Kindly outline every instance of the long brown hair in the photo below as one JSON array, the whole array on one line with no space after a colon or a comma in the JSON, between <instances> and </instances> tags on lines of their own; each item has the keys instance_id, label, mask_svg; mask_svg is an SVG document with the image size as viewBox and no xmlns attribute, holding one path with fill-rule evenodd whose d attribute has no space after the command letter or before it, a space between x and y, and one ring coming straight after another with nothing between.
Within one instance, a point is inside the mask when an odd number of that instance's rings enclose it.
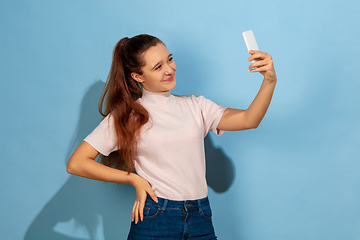
<instances>
[{"instance_id":1,"label":"long brown hair","mask_svg":"<svg viewBox=\"0 0 360 240\"><path fill-rule=\"evenodd\" d=\"M146 34L142 34L129 38L124 38L119 41L114 48L111 68L101 97L99 103L99 112L104 116L109 114L113 117L117 140L118 151L112 153L108 156L101 156L101 162L105 165L130 172L134 171L134 165L133 160L136 154L137 144L140 134L140 129L149 119L149 115L145 108L140 104L135 101L142 96L142 88L141 84L134 80L131 76L132 71L142 75L142 68L145 64L143 57L143 53L153 46L163 42L157 38Z\"/></svg>"}]
</instances>

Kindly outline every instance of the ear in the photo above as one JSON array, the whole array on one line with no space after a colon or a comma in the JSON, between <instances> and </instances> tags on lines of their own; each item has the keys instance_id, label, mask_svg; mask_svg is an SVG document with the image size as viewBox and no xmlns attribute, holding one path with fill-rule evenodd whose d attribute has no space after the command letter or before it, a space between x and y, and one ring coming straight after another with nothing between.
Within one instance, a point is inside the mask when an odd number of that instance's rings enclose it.
<instances>
[{"instance_id":1,"label":"ear","mask_svg":"<svg viewBox=\"0 0 360 240\"><path fill-rule=\"evenodd\" d=\"M139 73L132 72L131 75L132 78L136 81L140 83L143 83L144 81L141 75L137 74Z\"/></svg>"}]
</instances>

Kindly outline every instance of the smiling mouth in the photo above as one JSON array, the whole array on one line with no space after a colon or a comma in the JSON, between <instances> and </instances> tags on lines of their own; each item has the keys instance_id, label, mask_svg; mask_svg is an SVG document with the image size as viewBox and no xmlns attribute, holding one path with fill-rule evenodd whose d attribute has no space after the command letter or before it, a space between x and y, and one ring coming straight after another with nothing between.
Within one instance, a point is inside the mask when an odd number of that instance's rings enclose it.
<instances>
[{"instance_id":1,"label":"smiling mouth","mask_svg":"<svg viewBox=\"0 0 360 240\"><path fill-rule=\"evenodd\" d=\"M174 76L171 77L165 80L162 81L164 82L171 82L174 78Z\"/></svg>"}]
</instances>

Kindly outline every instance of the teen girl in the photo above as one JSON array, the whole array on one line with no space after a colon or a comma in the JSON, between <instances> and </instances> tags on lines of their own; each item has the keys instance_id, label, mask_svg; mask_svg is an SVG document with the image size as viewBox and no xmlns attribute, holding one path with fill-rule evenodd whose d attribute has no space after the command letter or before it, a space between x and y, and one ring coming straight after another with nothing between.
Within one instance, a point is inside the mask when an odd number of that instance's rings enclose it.
<instances>
[{"instance_id":1,"label":"teen girl","mask_svg":"<svg viewBox=\"0 0 360 240\"><path fill-rule=\"evenodd\" d=\"M259 72L265 77L258 93L248 109L244 110L229 108L219 105L201 96L178 97L169 93L176 85L176 67L173 57L164 44L156 37L142 34L131 38L123 38L115 46L111 68L99 105L100 112L105 118L93 132L85 138L69 159L67 169L69 173L88 178L103 181L130 184L135 187L137 196L132 211L132 222L128 239L164 239L168 240L183 239L216 239L212 223L205 174L204 138L210 130L219 135L226 131L236 131L256 128L262 120L269 106L277 80L271 55L260 51L250 51L249 61L258 60L249 66L250 72ZM100 154L102 154L102 164L94 160Z\"/></svg>"}]
</instances>

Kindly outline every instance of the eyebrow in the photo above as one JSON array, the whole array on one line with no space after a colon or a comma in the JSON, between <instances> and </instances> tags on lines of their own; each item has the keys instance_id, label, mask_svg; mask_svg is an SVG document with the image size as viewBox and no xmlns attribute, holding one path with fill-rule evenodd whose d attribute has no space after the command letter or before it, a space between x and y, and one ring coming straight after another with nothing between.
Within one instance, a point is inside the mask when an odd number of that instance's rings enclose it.
<instances>
[{"instance_id":1,"label":"eyebrow","mask_svg":"<svg viewBox=\"0 0 360 240\"><path fill-rule=\"evenodd\" d=\"M153 70L159 65L163 62L162 60L160 61L154 65L151 69L152 70ZM172 57L173 54L170 53L168 56L168 58Z\"/></svg>"}]
</instances>

